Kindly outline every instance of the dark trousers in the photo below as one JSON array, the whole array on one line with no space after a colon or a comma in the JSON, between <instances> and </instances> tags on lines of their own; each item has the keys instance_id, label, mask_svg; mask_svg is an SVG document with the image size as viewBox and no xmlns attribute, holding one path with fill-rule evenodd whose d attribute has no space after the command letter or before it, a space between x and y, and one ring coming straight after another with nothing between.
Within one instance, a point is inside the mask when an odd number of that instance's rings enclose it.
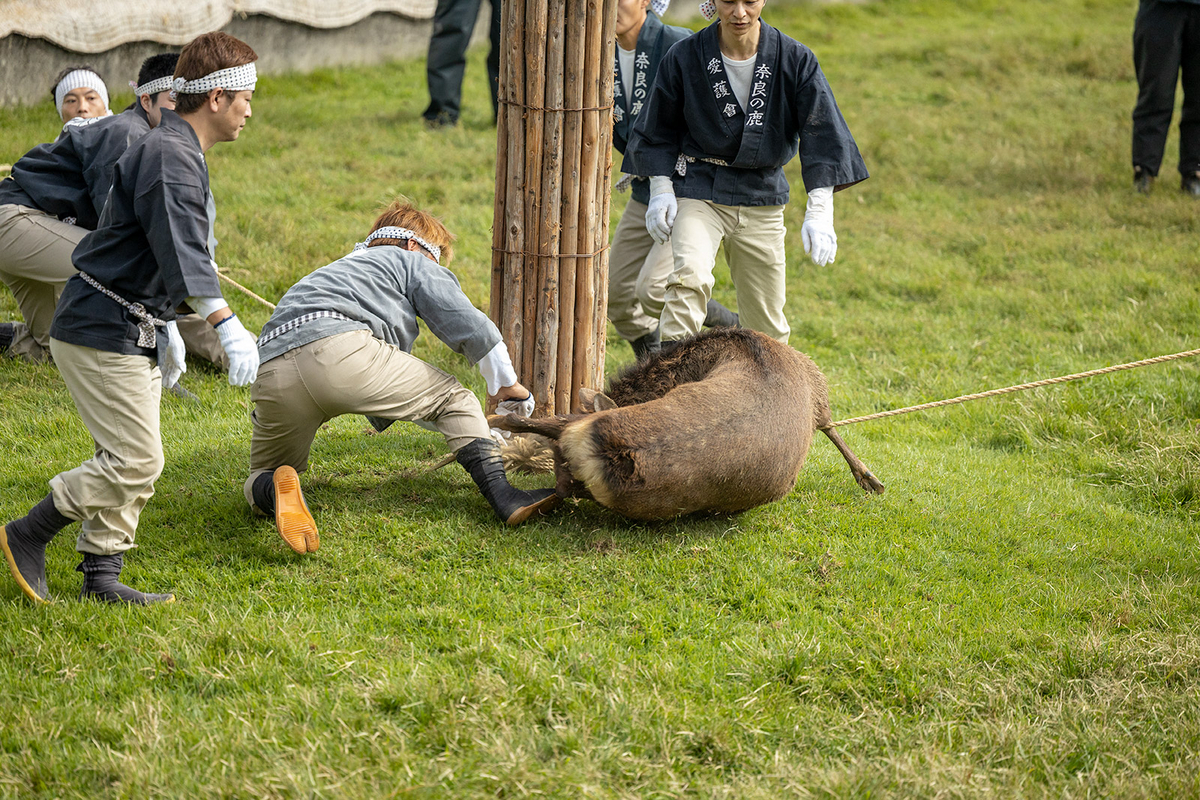
<instances>
[{"instance_id":1,"label":"dark trousers","mask_svg":"<svg viewBox=\"0 0 1200 800\"><path fill-rule=\"evenodd\" d=\"M427 82L431 101L422 116L430 120L439 119L457 122L461 111L461 90L466 61L466 52L480 9L482 0L438 0L427 59ZM494 119L497 109L497 95L500 53L500 0L491 0L490 45L487 66Z\"/></svg>"},{"instance_id":2,"label":"dark trousers","mask_svg":"<svg viewBox=\"0 0 1200 800\"><path fill-rule=\"evenodd\" d=\"M1132 164L1143 168L1152 175L1158 175L1174 105L1176 83L1181 71L1184 97L1180 122L1180 172L1186 175L1200 171L1200 4L1187 2L1164 2L1160 0L1142 0L1136 18L1133 37L1133 52L1139 92L1133 115Z\"/></svg>"}]
</instances>

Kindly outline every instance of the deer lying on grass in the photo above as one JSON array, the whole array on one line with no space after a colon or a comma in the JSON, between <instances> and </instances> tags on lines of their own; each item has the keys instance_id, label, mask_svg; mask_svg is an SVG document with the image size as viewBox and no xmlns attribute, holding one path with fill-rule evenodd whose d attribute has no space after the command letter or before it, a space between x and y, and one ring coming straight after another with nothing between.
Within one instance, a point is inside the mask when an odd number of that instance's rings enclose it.
<instances>
[{"instance_id":1,"label":"deer lying on grass","mask_svg":"<svg viewBox=\"0 0 1200 800\"><path fill-rule=\"evenodd\" d=\"M663 519L696 512L735 513L780 499L791 492L816 430L822 430L844 456L858 484L866 491L882 494L884 487L833 430L825 378L810 358L757 332L746 329L715 328L681 342L673 350L650 357L613 380L607 394L583 390L580 400L592 413L533 419L511 416L490 417L493 427L543 435L553 440L557 492L564 497L587 497L627 517L644 520Z\"/></svg>"}]
</instances>

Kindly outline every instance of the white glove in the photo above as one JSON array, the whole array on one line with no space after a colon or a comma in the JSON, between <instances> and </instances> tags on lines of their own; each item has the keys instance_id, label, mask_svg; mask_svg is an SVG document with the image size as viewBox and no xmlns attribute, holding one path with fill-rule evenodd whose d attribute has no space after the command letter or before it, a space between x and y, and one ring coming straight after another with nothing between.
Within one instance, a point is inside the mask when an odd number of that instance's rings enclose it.
<instances>
[{"instance_id":1,"label":"white glove","mask_svg":"<svg viewBox=\"0 0 1200 800\"><path fill-rule=\"evenodd\" d=\"M651 186L651 195L646 214L646 229L658 244L665 244L669 239L676 216L678 208L672 182L670 176L654 176L650 178Z\"/></svg>"},{"instance_id":2,"label":"white glove","mask_svg":"<svg viewBox=\"0 0 1200 800\"><path fill-rule=\"evenodd\" d=\"M218 323L215 328L220 338L221 344L229 360L229 384L236 386L243 386L252 382L256 377L259 365L259 356L256 339L244 327L234 314Z\"/></svg>"},{"instance_id":3,"label":"white glove","mask_svg":"<svg viewBox=\"0 0 1200 800\"><path fill-rule=\"evenodd\" d=\"M179 333L176 321L172 320L166 323L164 330L167 337L167 342L166 346L159 355L159 365L162 377L162 387L169 389L177 384L182 375L186 370L186 347Z\"/></svg>"},{"instance_id":4,"label":"white glove","mask_svg":"<svg viewBox=\"0 0 1200 800\"><path fill-rule=\"evenodd\" d=\"M526 398L519 400L512 399L503 401L498 404L495 413L499 415L506 415L513 414L528 418L533 413L535 406L535 402L531 393Z\"/></svg>"},{"instance_id":5,"label":"white glove","mask_svg":"<svg viewBox=\"0 0 1200 800\"><path fill-rule=\"evenodd\" d=\"M811 255L813 262L821 267L834 262L837 249L837 239L833 223L833 187L822 187L809 192L804 221L801 231L802 242L806 253Z\"/></svg>"}]
</instances>

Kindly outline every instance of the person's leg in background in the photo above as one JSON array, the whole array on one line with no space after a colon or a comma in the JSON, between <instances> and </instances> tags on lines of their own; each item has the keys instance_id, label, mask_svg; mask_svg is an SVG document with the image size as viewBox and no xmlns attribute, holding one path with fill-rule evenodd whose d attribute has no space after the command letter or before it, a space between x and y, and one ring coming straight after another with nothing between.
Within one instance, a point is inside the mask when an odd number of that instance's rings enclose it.
<instances>
[{"instance_id":1,"label":"person's leg in background","mask_svg":"<svg viewBox=\"0 0 1200 800\"><path fill-rule=\"evenodd\" d=\"M438 0L428 52L426 72L430 101L422 116L430 127L444 127L456 125L461 112L461 92L466 63L466 52L479 12L481 0Z\"/></svg>"},{"instance_id":2,"label":"person's leg in background","mask_svg":"<svg viewBox=\"0 0 1200 800\"><path fill-rule=\"evenodd\" d=\"M1135 188L1142 193L1149 192L1154 178L1158 175L1174 105L1175 89L1180 67L1182 40L1182 15L1178 13L1183 3L1164 3L1157 0L1142 0L1135 21L1133 39L1134 64L1139 89L1137 101L1133 112L1132 155Z\"/></svg>"}]
</instances>

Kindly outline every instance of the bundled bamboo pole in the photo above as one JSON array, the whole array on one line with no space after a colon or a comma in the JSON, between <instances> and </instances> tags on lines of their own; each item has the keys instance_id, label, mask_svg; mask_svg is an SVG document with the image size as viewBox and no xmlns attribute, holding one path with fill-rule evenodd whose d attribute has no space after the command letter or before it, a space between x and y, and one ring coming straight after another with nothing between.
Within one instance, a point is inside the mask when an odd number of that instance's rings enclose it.
<instances>
[{"instance_id":1,"label":"bundled bamboo pole","mask_svg":"<svg viewBox=\"0 0 1200 800\"><path fill-rule=\"evenodd\" d=\"M520 380L534 393L538 413L570 413L582 387L599 388L603 378L607 281L608 193L610 189L612 104L616 0L521 0L503 5L502 22L506 44L501 56L497 171L490 310L508 344Z\"/></svg>"},{"instance_id":2,"label":"bundled bamboo pole","mask_svg":"<svg viewBox=\"0 0 1200 800\"><path fill-rule=\"evenodd\" d=\"M492 291L490 299L491 318L496 322L507 345L514 365L523 364L524 334L523 296L525 231L524 201L519 192L498 191L495 199ZM524 55L524 3L505 3L502 12L502 26L506 45L501 55L499 88L497 171L497 186L524 186L524 148L520 146L524 139L525 66ZM504 134L498 135L502 125Z\"/></svg>"},{"instance_id":3,"label":"bundled bamboo pole","mask_svg":"<svg viewBox=\"0 0 1200 800\"><path fill-rule=\"evenodd\" d=\"M559 322L557 356L557 369L554 405L556 409L573 409L578 393L573 385L576 306L576 276L578 270L587 268L574 258L560 259L559 278ZM564 180L562 211L562 241L568 243L579 242L579 227L582 131L582 112L567 115L564 123L563 162L562 173ZM568 29L564 51L564 104L569 108L583 108L586 47L584 36L577 35L577 31ZM568 20L586 19L588 5L587 0L569 0Z\"/></svg>"}]
</instances>

